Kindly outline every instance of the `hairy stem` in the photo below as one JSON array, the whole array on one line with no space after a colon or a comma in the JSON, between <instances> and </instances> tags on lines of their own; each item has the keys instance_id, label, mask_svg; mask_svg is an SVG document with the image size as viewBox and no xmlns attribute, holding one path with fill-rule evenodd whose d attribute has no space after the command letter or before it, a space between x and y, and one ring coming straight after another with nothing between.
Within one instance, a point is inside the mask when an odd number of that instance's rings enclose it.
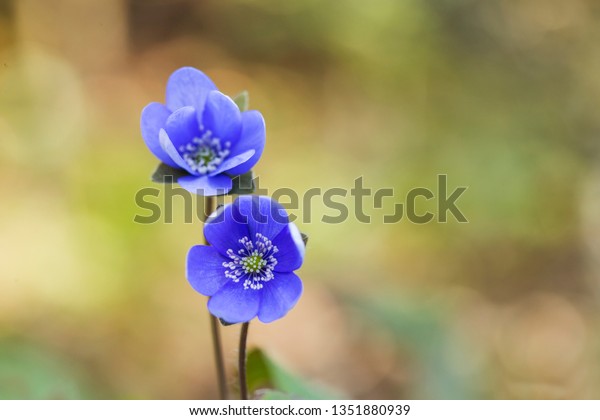
<instances>
[{"instance_id":1,"label":"hairy stem","mask_svg":"<svg viewBox=\"0 0 600 420\"><path fill-rule=\"evenodd\" d=\"M246 322L242 324L240 335L239 350L239 375L240 397L241 400L247 400L248 398L247 382L246 369L246 346L249 326L250 322Z\"/></svg>"},{"instance_id":2,"label":"hairy stem","mask_svg":"<svg viewBox=\"0 0 600 420\"><path fill-rule=\"evenodd\" d=\"M227 388L225 368L221 342L219 330L219 321L215 316L211 314L210 317L211 328L213 343L213 348L217 373L220 399L224 400L228 399L228 392Z\"/></svg>"}]
</instances>

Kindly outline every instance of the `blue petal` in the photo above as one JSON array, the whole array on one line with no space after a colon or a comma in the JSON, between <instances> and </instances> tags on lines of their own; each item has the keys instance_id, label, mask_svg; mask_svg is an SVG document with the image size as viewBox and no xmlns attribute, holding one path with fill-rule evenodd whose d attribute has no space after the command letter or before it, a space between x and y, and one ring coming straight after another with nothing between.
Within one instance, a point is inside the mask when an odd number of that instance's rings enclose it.
<instances>
[{"instance_id":1,"label":"blue petal","mask_svg":"<svg viewBox=\"0 0 600 420\"><path fill-rule=\"evenodd\" d=\"M266 129L263 116L257 110L247 111L242 113L242 128L239 140L232 145L231 154L235 155L251 149L255 150L255 154L246 162L229 171L231 175L240 175L250 170L259 160L262 155L265 146L266 138Z\"/></svg>"},{"instance_id":2,"label":"blue petal","mask_svg":"<svg viewBox=\"0 0 600 420\"><path fill-rule=\"evenodd\" d=\"M289 222L287 213L281 204L265 196L257 196L248 195L240 196L234 203L234 214L238 220L245 220L248 224L251 241L256 239L256 233L259 233L271 240L277 236Z\"/></svg>"},{"instance_id":3,"label":"blue petal","mask_svg":"<svg viewBox=\"0 0 600 420\"><path fill-rule=\"evenodd\" d=\"M232 179L225 175L219 175L211 177L205 176L198 176L190 175L181 177L178 180L179 185L191 193L203 196L208 196L223 195L229 192L232 188Z\"/></svg>"},{"instance_id":4,"label":"blue petal","mask_svg":"<svg viewBox=\"0 0 600 420\"><path fill-rule=\"evenodd\" d=\"M258 313L259 320L265 323L269 323L283 317L295 306L301 295L303 290L303 286L300 278L293 273L276 273L274 279L267 282L263 283L262 296Z\"/></svg>"},{"instance_id":5,"label":"blue petal","mask_svg":"<svg viewBox=\"0 0 600 420\"><path fill-rule=\"evenodd\" d=\"M218 91L213 91L208 94L204 112L202 118L204 129L212 131L212 136L218 138L223 142L229 141L233 144L239 137L242 125L241 120L241 114L237 106L232 99Z\"/></svg>"},{"instance_id":6,"label":"blue petal","mask_svg":"<svg viewBox=\"0 0 600 420\"><path fill-rule=\"evenodd\" d=\"M235 168L240 165L252 158L255 153L254 150L249 150L245 152L227 159L221 163L221 164L215 171L210 174L212 176L220 173L229 171L230 169Z\"/></svg>"},{"instance_id":7,"label":"blue petal","mask_svg":"<svg viewBox=\"0 0 600 420\"><path fill-rule=\"evenodd\" d=\"M199 126L197 121L195 108L188 106L179 109L172 113L167 120L165 126L165 130L176 149L191 143L194 137L199 137L200 135Z\"/></svg>"},{"instance_id":8,"label":"blue petal","mask_svg":"<svg viewBox=\"0 0 600 420\"><path fill-rule=\"evenodd\" d=\"M149 104L142 110L140 122L142 136L147 146L154 155L163 162L168 165L175 167L177 166L176 164L160 146L159 135L160 129L164 127L168 118L171 113L164 105L156 102L153 102Z\"/></svg>"},{"instance_id":9,"label":"blue petal","mask_svg":"<svg viewBox=\"0 0 600 420\"><path fill-rule=\"evenodd\" d=\"M203 72L191 67L184 67L175 71L169 78L166 91L166 105L172 112L184 106L193 106L201 116L209 92L217 89L216 85Z\"/></svg>"},{"instance_id":10,"label":"blue petal","mask_svg":"<svg viewBox=\"0 0 600 420\"><path fill-rule=\"evenodd\" d=\"M245 290L242 284L231 281L226 284L214 295L208 300L208 310L215 316L229 323L235 323L248 322L256 316L259 308L260 303L261 293L251 289Z\"/></svg>"},{"instance_id":11,"label":"blue petal","mask_svg":"<svg viewBox=\"0 0 600 420\"><path fill-rule=\"evenodd\" d=\"M227 283L231 279L225 277L225 269L222 264L227 261L214 247L202 245L198 245L191 248L188 254L186 269L186 276L190 284L197 292L206 296L212 296Z\"/></svg>"},{"instance_id":12,"label":"blue petal","mask_svg":"<svg viewBox=\"0 0 600 420\"><path fill-rule=\"evenodd\" d=\"M226 256L227 250L231 249L235 252L241 247L239 240L244 237L249 237L249 232L247 224L243 223L242 220L236 218L233 204L228 204L220 209L210 216L204 227L204 234L207 241L219 251L222 255Z\"/></svg>"},{"instance_id":13,"label":"blue petal","mask_svg":"<svg viewBox=\"0 0 600 420\"><path fill-rule=\"evenodd\" d=\"M193 174L193 171L181 156L172 142L164 129L160 129L159 134L160 147L165 151L175 164L181 168Z\"/></svg>"},{"instance_id":14,"label":"blue petal","mask_svg":"<svg viewBox=\"0 0 600 420\"><path fill-rule=\"evenodd\" d=\"M305 253L305 246L300 232L294 223L289 223L271 242L278 248L278 252L274 255L277 260L277 263L274 270L278 272L290 272L298 269L302 265Z\"/></svg>"}]
</instances>

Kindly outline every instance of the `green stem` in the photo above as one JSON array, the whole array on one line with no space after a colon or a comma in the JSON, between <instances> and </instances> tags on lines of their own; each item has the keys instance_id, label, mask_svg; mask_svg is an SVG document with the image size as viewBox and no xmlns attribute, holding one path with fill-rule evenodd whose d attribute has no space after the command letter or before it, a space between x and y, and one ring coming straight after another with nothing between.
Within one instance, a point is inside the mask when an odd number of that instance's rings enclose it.
<instances>
[{"instance_id":1,"label":"green stem","mask_svg":"<svg viewBox=\"0 0 600 420\"><path fill-rule=\"evenodd\" d=\"M219 321L214 315L210 314L211 331L213 344L213 349L218 380L219 394L221 400L228 400L228 392L227 388L225 367L219 328ZM205 197L205 203L204 214L208 217L214 210L214 197ZM204 239L204 244L209 245L205 237Z\"/></svg>"},{"instance_id":2,"label":"green stem","mask_svg":"<svg viewBox=\"0 0 600 420\"><path fill-rule=\"evenodd\" d=\"M241 400L247 400L248 398L247 382L246 371L246 347L249 325L249 321L242 324L240 336L239 351L239 375L240 397Z\"/></svg>"}]
</instances>

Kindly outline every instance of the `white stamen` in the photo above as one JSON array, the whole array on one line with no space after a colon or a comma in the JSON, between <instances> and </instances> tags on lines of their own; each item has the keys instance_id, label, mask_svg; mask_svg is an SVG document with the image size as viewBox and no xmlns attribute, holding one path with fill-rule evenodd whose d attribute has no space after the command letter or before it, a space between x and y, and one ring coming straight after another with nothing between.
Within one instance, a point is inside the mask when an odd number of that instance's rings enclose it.
<instances>
[{"instance_id":1,"label":"white stamen","mask_svg":"<svg viewBox=\"0 0 600 420\"><path fill-rule=\"evenodd\" d=\"M196 137L189 143L179 147L179 151L182 153L182 157L189 166L192 171L200 175L204 175L215 171L230 153L230 142L222 143L220 139L212 136L212 132L209 130L204 131L201 125L201 132L203 131L202 137Z\"/></svg>"},{"instance_id":2,"label":"white stamen","mask_svg":"<svg viewBox=\"0 0 600 420\"><path fill-rule=\"evenodd\" d=\"M247 237L240 238L239 243L243 246L236 253L231 249L227 249L227 255L231 260L222 264L226 269L225 276L232 279L236 284L242 280L244 289L260 290L263 286L263 282L268 282L274 278L273 270L278 260L273 256L279 251L268 238L257 232L255 241L252 241Z\"/></svg>"}]
</instances>

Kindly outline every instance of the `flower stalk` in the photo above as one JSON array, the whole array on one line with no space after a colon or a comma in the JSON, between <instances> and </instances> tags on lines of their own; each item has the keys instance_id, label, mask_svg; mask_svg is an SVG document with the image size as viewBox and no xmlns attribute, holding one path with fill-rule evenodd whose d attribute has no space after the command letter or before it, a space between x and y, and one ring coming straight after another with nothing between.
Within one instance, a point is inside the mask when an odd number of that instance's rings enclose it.
<instances>
[{"instance_id":1,"label":"flower stalk","mask_svg":"<svg viewBox=\"0 0 600 420\"><path fill-rule=\"evenodd\" d=\"M242 324L240 335L239 350L239 376L240 398L242 400L248 400L247 375L246 363L247 359L246 353L247 339L250 322L246 322Z\"/></svg>"},{"instance_id":2,"label":"flower stalk","mask_svg":"<svg viewBox=\"0 0 600 420\"><path fill-rule=\"evenodd\" d=\"M217 373L217 377L219 392L219 396L221 400L228 400L228 392L227 388L225 367L222 349L218 318L211 314L210 315L211 333L212 335L213 349ZM206 219L214 210L214 197L208 196L204 200L205 205L204 212ZM204 244L208 245L206 238L203 238Z\"/></svg>"},{"instance_id":3,"label":"flower stalk","mask_svg":"<svg viewBox=\"0 0 600 420\"><path fill-rule=\"evenodd\" d=\"M228 393L226 379L225 369L220 336L219 329L219 324L218 320L215 316L211 314L210 316L211 330L213 342L213 348L217 373L219 392L219 396L221 400L228 400Z\"/></svg>"}]
</instances>

